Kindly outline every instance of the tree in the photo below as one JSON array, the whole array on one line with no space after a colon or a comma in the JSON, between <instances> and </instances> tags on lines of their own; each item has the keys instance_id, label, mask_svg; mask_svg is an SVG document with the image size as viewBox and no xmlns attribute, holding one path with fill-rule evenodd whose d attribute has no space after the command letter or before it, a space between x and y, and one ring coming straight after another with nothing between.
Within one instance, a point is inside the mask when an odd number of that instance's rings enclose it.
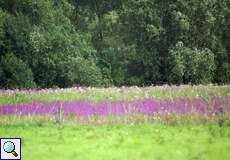
<instances>
[{"instance_id":1,"label":"tree","mask_svg":"<svg viewBox=\"0 0 230 160\"><path fill-rule=\"evenodd\" d=\"M211 50L207 49L198 50L197 48L192 49L190 48L184 47L182 42L179 42L174 48L170 50L171 58L171 67L172 65L170 76L169 75L171 83L182 84L180 83L186 84L190 83L197 84L205 84L213 82L214 72L215 68L214 53L211 52Z\"/></svg>"},{"instance_id":2,"label":"tree","mask_svg":"<svg viewBox=\"0 0 230 160\"><path fill-rule=\"evenodd\" d=\"M167 0L68 0L47 0L43 1L25 0L0 0L0 55L2 58L10 53L25 64L27 68L33 72L33 78L38 87L67 87L77 83L81 85L105 86L138 85L145 85L169 83L192 83L196 84L213 82L223 84L230 82L230 37L228 33L230 32L230 0L224 0L220 1L214 0L195 0L191 1L179 0L175 1ZM6 70L2 67L0 70L1 75L5 74ZM182 47L178 42L183 42Z\"/></svg>"},{"instance_id":3,"label":"tree","mask_svg":"<svg viewBox=\"0 0 230 160\"><path fill-rule=\"evenodd\" d=\"M32 88L36 86L33 79L33 74L31 70L28 66L28 65L24 63L21 59L19 59L13 54L6 54L6 55L1 57L0 66L0 87L3 88Z\"/></svg>"},{"instance_id":4,"label":"tree","mask_svg":"<svg viewBox=\"0 0 230 160\"><path fill-rule=\"evenodd\" d=\"M159 48L160 44L161 35L164 33L164 29L162 27L162 19L158 11L158 5L156 1L148 0L134 1L136 0L132 0L128 1L125 1L123 7L121 14L121 22L124 24L121 30L123 34L123 40L126 45L134 44L136 47L136 51L137 53L133 64L136 64L142 71L142 75L144 78L146 84L154 84L162 82L162 75L160 70L161 62L161 56ZM135 77L141 76L137 73L136 73Z\"/></svg>"}]
</instances>

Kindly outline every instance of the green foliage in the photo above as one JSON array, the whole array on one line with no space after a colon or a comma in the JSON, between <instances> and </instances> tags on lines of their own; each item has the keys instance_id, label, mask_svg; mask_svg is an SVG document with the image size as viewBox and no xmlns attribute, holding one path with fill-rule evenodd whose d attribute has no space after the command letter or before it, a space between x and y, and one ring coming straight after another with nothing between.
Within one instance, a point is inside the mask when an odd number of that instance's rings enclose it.
<instances>
[{"instance_id":1,"label":"green foliage","mask_svg":"<svg viewBox=\"0 0 230 160\"><path fill-rule=\"evenodd\" d=\"M125 66L127 62L125 54L128 52L125 53L125 50L123 50L120 48L107 48L102 51L102 54L101 59L99 59L101 66L104 67L104 71L106 67L106 73L103 74L107 75L107 78L111 80L112 84L119 85L117 86L124 84L125 80L126 77L125 77L127 73L126 74Z\"/></svg>"},{"instance_id":2,"label":"green foliage","mask_svg":"<svg viewBox=\"0 0 230 160\"><path fill-rule=\"evenodd\" d=\"M33 80L33 74L31 70L22 60L17 58L15 55L11 54L6 54L6 55L1 57L0 66L0 87L3 88L31 88L35 87L35 84Z\"/></svg>"},{"instance_id":3,"label":"green foliage","mask_svg":"<svg viewBox=\"0 0 230 160\"><path fill-rule=\"evenodd\" d=\"M104 83L102 77L101 71L100 70L93 61L89 61L81 58L76 58L72 60L73 66L72 70L73 72L73 79L75 84L80 84L84 86L100 86Z\"/></svg>"},{"instance_id":4,"label":"green foliage","mask_svg":"<svg viewBox=\"0 0 230 160\"><path fill-rule=\"evenodd\" d=\"M76 58L89 59L94 57L95 51L90 45L87 39L87 34L80 34L72 33L67 31L61 26L57 26L53 28L53 30L48 32L44 30L38 28L30 34L31 52L32 54L28 56L32 56L30 62L32 67L35 74L35 79L38 84L44 87L47 86L51 87L56 86L64 87L71 86L74 82L72 75L74 71L72 69L76 63L69 59ZM48 79L45 77L53 77ZM84 77L87 79L90 77Z\"/></svg>"},{"instance_id":5,"label":"green foliage","mask_svg":"<svg viewBox=\"0 0 230 160\"><path fill-rule=\"evenodd\" d=\"M136 86L142 86L145 82L143 77L139 77L133 76L131 77L130 77L127 79L125 83L129 86L135 85Z\"/></svg>"},{"instance_id":6,"label":"green foliage","mask_svg":"<svg viewBox=\"0 0 230 160\"><path fill-rule=\"evenodd\" d=\"M47 0L43 1L25 0L0 0L0 57L10 52L26 63L33 73L34 79L39 87L51 87L55 86L64 87L70 86L76 83L80 83L80 85L92 85L99 84L104 86L139 85L144 85L170 83L208 83L213 82L222 84L230 83L230 38L229 34L230 30L230 23L229 16L230 14L229 1L203 0L184 1L186 0L174 1L144 0L94 0L93 2L89 0L57 0L51 1ZM178 48L174 46L180 41L184 42L184 47ZM76 69L80 65L78 61L82 63L83 70ZM91 78L90 74L95 72ZM75 65L76 72L73 70Z\"/></svg>"},{"instance_id":7,"label":"green foliage","mask_svg":"<svg viewBox=\"0 0 230 160\"><path fill-rule=\"evenodd\" d=\"M216 81L217 82L221 84L228 84L230 81L230 66L229 62L230 60L226 49L218 51L216 57L216 67L217 65L215 73L216 75L215 79Z\"/></svg>"},{"instance_id":8,"label":"green foliage","mask_svg":"<svg viewBox=\"0 0 230 160\"><path fill-rule=\"evenodd\" d=\"M7 16L5 12L3 12L0 8L0 55L1 55L4 49L4 42L3 42L5 38L4 31L4 27L5 21Z\"/></svg>"},{"instance_id":9,"label":"green foliage","mask_svg":"<svg viewBox=\"0 0 230 160\"><path fill-rule=\"evenodd\" d=\"M19 13L15 16L10 16L10 18L7 18L5 22L5 36L6 36L4 40L4 47L6 51L15 53L17 56L24 57L28 50L29 34L32 28L29 18L27 16L20 13Z\"/></svg>"},{"instance_id":10,"label":"green foliage","mask_svg":"<svg viewBox=\"0 0 230 160\"><path fill-rule=\"evenodd\" d=\"M174 83L180 84L181 83L187 83L202 84L211 83L213 79L215 67L214 54L208 49L199 50L195 48L195 49L184 47L182 42L176 43L176 47L171 50L170 51L171 56L172 70L170 76L171 82Z\"/></svg>"}]
</instances>

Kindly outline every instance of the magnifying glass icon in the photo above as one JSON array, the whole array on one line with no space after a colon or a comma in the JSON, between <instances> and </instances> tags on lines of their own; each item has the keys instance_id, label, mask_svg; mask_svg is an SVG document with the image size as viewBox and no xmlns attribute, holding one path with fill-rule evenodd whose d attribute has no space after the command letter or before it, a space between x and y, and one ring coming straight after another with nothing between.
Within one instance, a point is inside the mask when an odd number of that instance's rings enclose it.
<instances>
[{"instance_id":1,"label":"magnifying glass icon","mask_svg":"<svg viewBox=\"0 0 230 160\"><path fill-rule=\"evenodd\" d=\"M15 146L13 142L9 141L8 141L4 143L3 148L5 152L13 154L16 158L18 155L15 150Z\"/></svg>"}]
</instances>

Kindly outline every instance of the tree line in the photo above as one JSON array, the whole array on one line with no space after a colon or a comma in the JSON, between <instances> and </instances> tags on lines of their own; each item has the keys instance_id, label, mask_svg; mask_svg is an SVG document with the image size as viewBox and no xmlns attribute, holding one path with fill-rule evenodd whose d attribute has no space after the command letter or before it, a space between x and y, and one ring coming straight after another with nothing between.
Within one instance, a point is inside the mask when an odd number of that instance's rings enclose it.
<instances>
[{"instance_id":1,"label":"tree line","mask_svg":"<svg viewBox=\"0 0 230 160\"><path fill-rule=\"evenodd\" d=\"M225 84L230 82L230 0L194 0L190 1L182 0L38 0L0 0L0 88L67 87L75 85L90 86L153 85L158 84L203 84L212 83Z\"/></svg>"}]
</instances>

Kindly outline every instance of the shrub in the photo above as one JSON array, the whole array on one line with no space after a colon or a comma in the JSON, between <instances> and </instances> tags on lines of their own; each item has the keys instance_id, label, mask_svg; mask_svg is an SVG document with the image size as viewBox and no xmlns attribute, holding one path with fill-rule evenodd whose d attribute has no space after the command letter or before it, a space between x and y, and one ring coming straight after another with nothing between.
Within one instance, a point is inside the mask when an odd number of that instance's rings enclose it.
<instances>
[{"instance_id":1,"label":"shrub","mask_svg":"<svg viewBox=\"0 0 230 160\"><path fill-rule=\"evenodd\" d=\"M36 74L36 81L39 86L44 87L52 87L56 86L61 87L67 87L72 86L76 84L83 86L100 86L104 83L100 69L92 62L82 57L72 58L74 57L57 57L59 56L53 54L53 56L49 55L47 58L43 57L39 59L39 63L35 65Z\"/></svg>"},{"instance_id":2,"label":"shrub","mask_svg":"<svg viewBox=\"0 0 230 160\"><path fill-rule=\"evenodd\" d=\"M126 85L131 86L133 85L138 86L142 86L144 84L144 80L143 77L138 77L135 76L127 78L126 83Z\"/></svg>"},{"instance_id":3,"label":"shrub","mask_svg":"<svg viewBox=\"0 0 230 160\"><path fill-rule=\"evenodd\" d=\"M171 62L171 73L169 77L169 81L173 83L179 84L180 83L187 83L200 84L198 83L204 84L212 82L213 78L214 75L213 75L215 68L214 54L208 49L199 50L195 48L195 49L184 47L182 42L179 42L174 48L170 50Z\"/></svg>"},{"instance_id":4,"label":"shrub","mask_svg":"<svg viewBox=\"0 0 230 160\"><path fill-rule=\"evenodd\" d=\"M83 58L74 58L72 62L73 62L73 69L74 83L86 86L100 86L104 84L104 83L100 69L96 66L94 62L87 60Z\"/></svg>"},{"instance_id":5,"label":"shrub","mask_svg":"<svg viewBox=\"0 0 230 160\"><path fill-rule=\"evenodd\" d=\"M33 74L31 70L22 60L18 58L13 54L6 54L6 55L1 57L0 64L0 87L3 88L30 88L35 87L35 84L33 78Z\"/></svg>"}]
</instances>

